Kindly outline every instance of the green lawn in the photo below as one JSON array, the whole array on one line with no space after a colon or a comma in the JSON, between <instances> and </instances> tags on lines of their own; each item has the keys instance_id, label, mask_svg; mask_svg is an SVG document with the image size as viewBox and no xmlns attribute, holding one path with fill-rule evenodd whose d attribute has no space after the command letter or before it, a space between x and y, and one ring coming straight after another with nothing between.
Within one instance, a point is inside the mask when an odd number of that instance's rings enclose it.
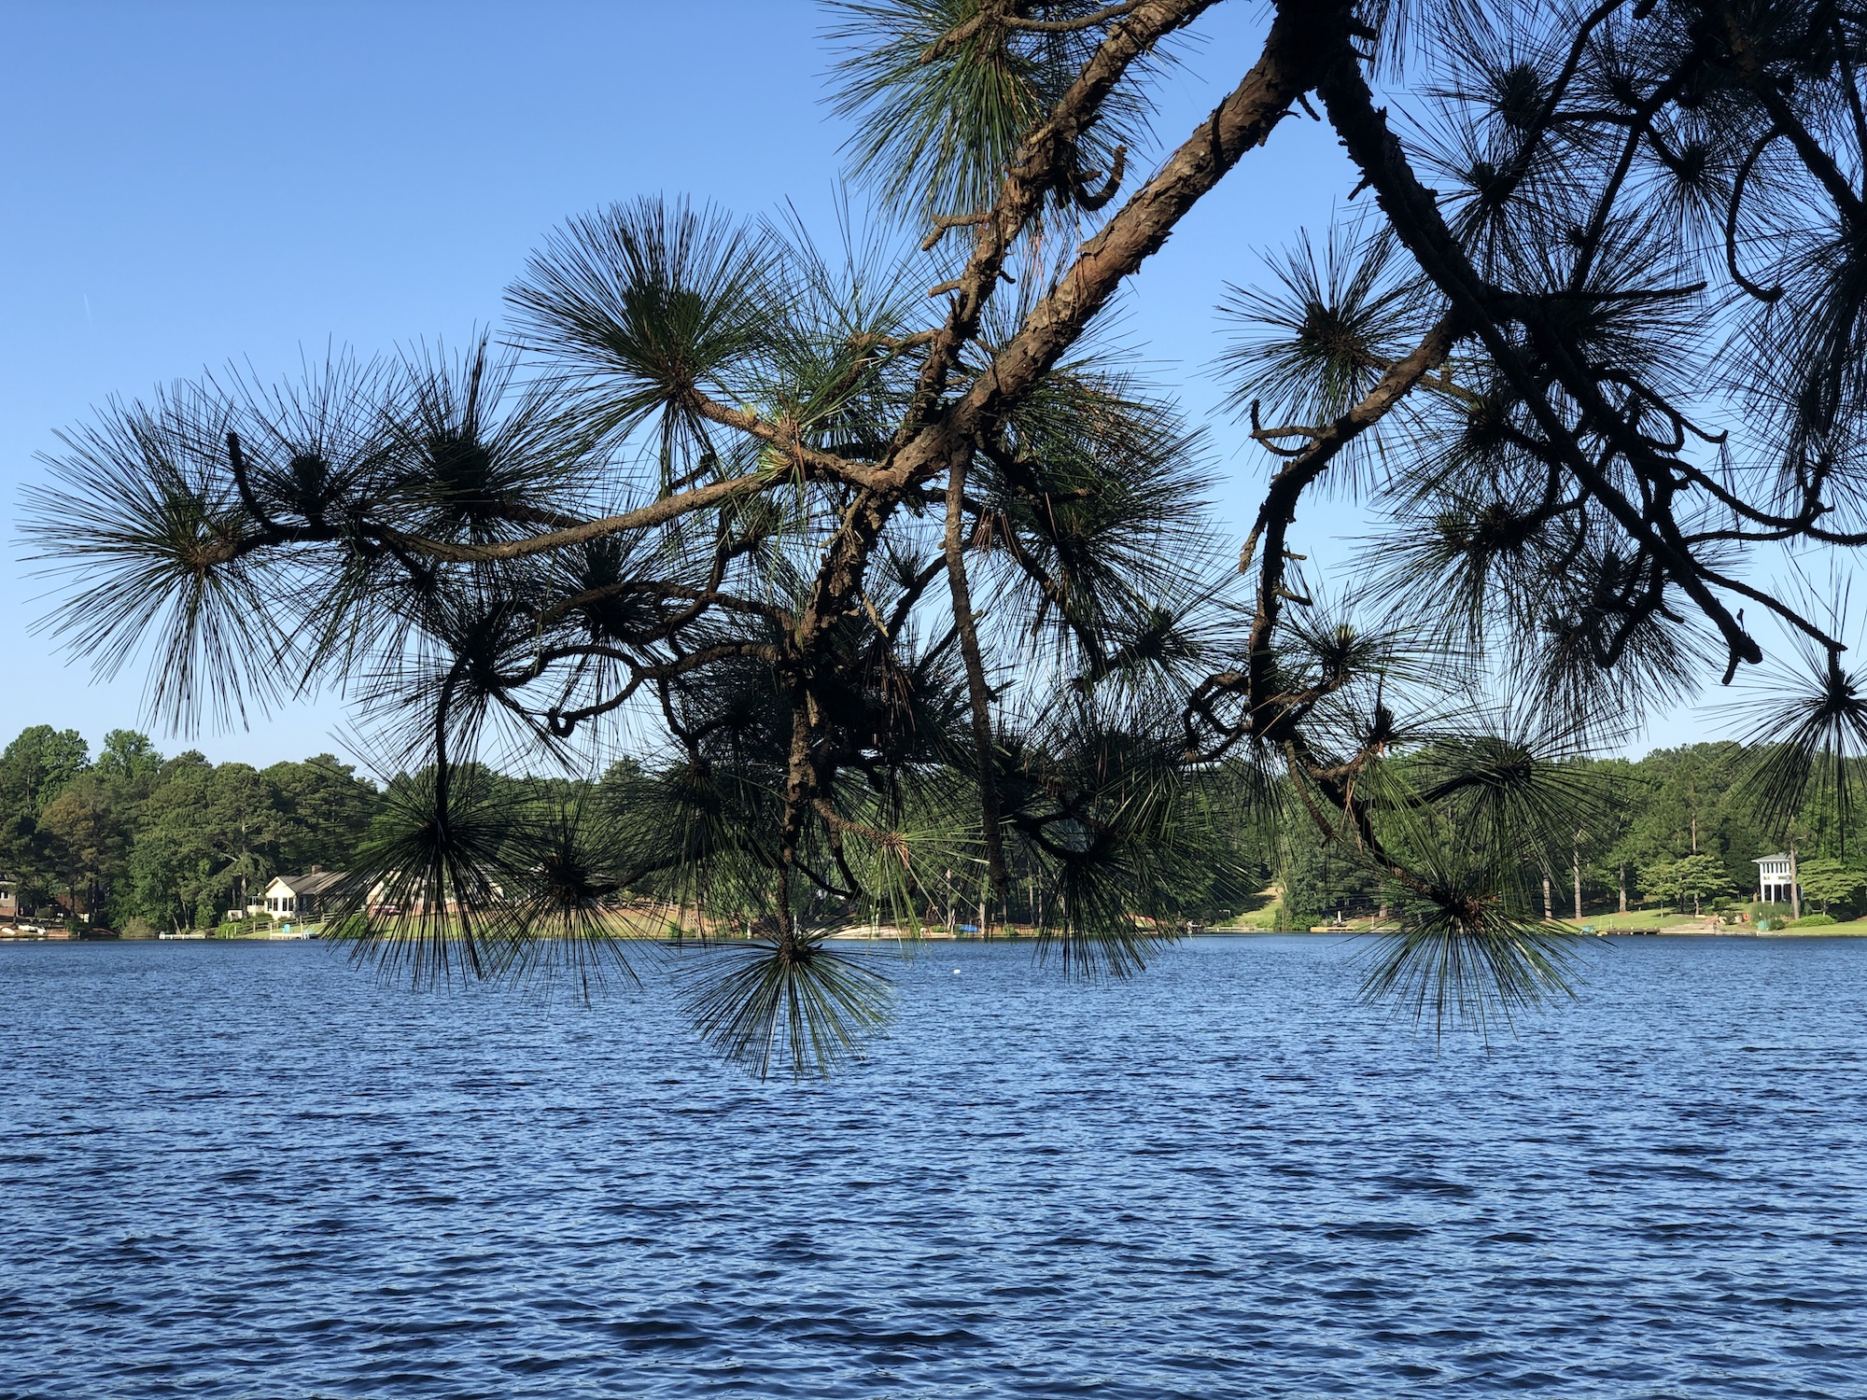
<instances>
[{"instance_id":1,"label":"green lawn","mask_svg":"<svg viewBox=\"0 0 1867 1400\"><path fill-rule=\"evenodd\" d=\"M1586 926L1594 931L1612 933L1654 933L1670 929L1685 929L1702 921L1669 908L1635 908L1624 914L1614 911L1589 912L1579 922L1567 919L1562 921L1574 927ZM1213 932L1261 932L1284 931L1285 926L1280 922L1282 911L1279 901L1270 899L1258 908L1211 927ZM1867 936L1867 917L1830 926L1795 929L1774 928L1767 936ZM1340 931L1346 933L1371 931L1372 919L1353 919ZM1747 934L1755 932L1749 925L1721 924L1718 931L1729 934Z\"/></svg>"},{"instance_id":2,"label":"green lawn","mask_svg":"<svg viewBox=\"0 0 1867 1400\"><path fill-rule=\"evenodd\" d=\"M1664 909L1639 909L1626 914L1608 913L1586 915L1580 923L1602 932L1648 932L1674 928L1685 928L1698 921L1691 916ZM1826 926L1800 928L1774 927L1762 936L1867 936L1867 917ZM1757 932L1751 925L1725 925L1718 930L1725 933L1753 934Z\"/></svg>"},{"instance_id":3,"label":"green lawn","mask_svg":"<svg viewBox=\"0 0 1867 1400\"><path fill-rule=\"evenodd\" d=\"M1650 932L1692 921L1692 915L1682 915L1670 909L1633 909L1624 914L1614 911L1586 913L1580 923L1600 931L1625 932ZM1563 920L1574 925L1575 920Z\"/></svg>"},{"instance_id":4,"label":"green lawn","mask_svg":"<svg viewBox=\"0 0 1867 1400\"><path fill-rule=\"evenodd\" d=\"M1843 921L1827 926L1773 930L1768 936L1805 936L1809 937L1830 936L1867 936L1867 917L1848 921Z\"/></svg>"}]
</instances>

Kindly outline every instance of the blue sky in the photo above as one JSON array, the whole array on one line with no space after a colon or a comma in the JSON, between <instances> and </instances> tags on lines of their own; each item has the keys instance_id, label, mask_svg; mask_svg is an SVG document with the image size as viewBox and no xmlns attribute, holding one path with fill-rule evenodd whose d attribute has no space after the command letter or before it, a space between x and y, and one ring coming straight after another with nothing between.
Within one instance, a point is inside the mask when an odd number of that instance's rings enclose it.
<instances>
[{"instance_id":1,"label":"blue sky","mask_svg":"<svg viewBox=\"0 0 1867 1400\"><path fill-rule=\"evenodd\" d=\"M830 59L822 12L807 0L699 0L677 5L538 0L522 5L468 0L43 0L11 6L0 56L0 327L0 498L11 508L59 429L113 394L128 396L241 359L269 380L346 343L365 355L424 338L459 342L501 316L501 293L541 235L569 215L640 193L690 194L751 216L794 202L805 222L832 239L843 127L822 102ZM1354 183L1324 128L1290 120L1189 218L1141 277L1119 328L1195 415L1216 424L1219 513L1240 534L1267 464L1217 412L1206 365L1220 344L1212 308L1224 281L1252 281L1302 224L1324 229ZM99 684L29 634L39 592L8 530L0 629L9 680L0 689L0 743L30 722L78 727L95 744L105 730L143 720L141 669ZM1255 55L1256 6L1222 12L1162 98L1162 138L1190 131ZM191 741L212 757L264 762L329 749L344 710L328 698ZM1330 505L1305 514L1298 548L1361 532L1360 517ZM157 733L168 752L185 742Z\"/></svg>"}]
</instances>

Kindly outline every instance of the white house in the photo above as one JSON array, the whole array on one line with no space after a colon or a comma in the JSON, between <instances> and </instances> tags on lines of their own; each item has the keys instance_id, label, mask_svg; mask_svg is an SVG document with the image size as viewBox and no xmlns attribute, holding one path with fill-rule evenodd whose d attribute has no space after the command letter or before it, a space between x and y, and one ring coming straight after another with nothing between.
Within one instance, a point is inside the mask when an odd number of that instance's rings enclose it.
<instances>
[{"instance_id":1,"label":"white house","mask_svg":"<svg viewBox=\"0 0 1867 1400\"><path fill-rule=\"evenodd\" d=\"M340 910L339 900L354 900L354 891L343 888L350 878L347 872L328 872L316 867L309 875L278 875L265 888L259 902L248 906L249 913L267 913L278 923L316 924ZM352 902L349 912L367 912L372 918L425 917L437 912L448 915L459 913L461 902L451 894L442 901L438 912L420 887L410 888L395 871L388 873L371 885L360 906ZM505 898L502 886L493 882L475 902L477 908L487 901L500 902Z\"/></svg>"},{"instance_id":2,"label":"white house","mask_svg":"<svg viewBox=\"0 0 1867 1400\"><path fill-rule=\"evenodd\" d=\"M1758 886L1758 898L1760 902L1792 903L1799 893L1793 873L1793 859L1788 853L1777 853L1754 860L1759 867Z\"/></svg>"},{"instance_id":3,"label":"white house","mask_svg":"<svg viewBox=\"0 0 1867 1400\"><path fill-rule=\"evenodd\" d=\"M262 908L277 921L316 922L324 916L324 902L333 895L346 877L345 872L330 872L315 868L310 874L276 876L266 887L262 896Z\"/></svg>"}]
</instances>

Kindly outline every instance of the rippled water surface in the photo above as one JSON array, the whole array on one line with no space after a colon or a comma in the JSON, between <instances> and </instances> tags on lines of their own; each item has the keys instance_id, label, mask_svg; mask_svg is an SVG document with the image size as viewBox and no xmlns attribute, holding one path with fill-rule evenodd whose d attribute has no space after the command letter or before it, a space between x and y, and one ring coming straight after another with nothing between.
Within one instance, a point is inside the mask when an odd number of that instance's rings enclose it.
<instances>
[{"instance_id":1,"label":"rippled water surface","mask_svg":"<svg viewBox=\"0 0 1867 1400\"><path fill-rule=\"evenodd\" d=\"M1034 968L1025 946L935 945L892 967L903 992L893 1031L866 1063L827 1083L758 1085L696 1050L663 983L586 1008L507 994L434 996L382 985L315 945L0 946L0 1396L1209 1396L1547 1393L1556 1396L1867 1396L1867 940L1628 939L1594 950L1583 998L1491 1045L1425 1035L1353 1004L1356 949L1326 938L1201 940L1168 953L1137 983L1083 987Z\"/></svg>"}]
</instances>

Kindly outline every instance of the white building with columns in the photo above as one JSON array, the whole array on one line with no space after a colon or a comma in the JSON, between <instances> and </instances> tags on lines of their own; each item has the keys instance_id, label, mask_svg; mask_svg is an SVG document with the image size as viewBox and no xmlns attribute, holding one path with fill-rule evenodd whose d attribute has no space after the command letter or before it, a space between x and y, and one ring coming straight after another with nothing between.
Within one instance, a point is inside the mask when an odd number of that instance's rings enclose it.
<instances>
[{"instance_id":1,"label":"white building with columns","mask_svg":"<svg viewBox=\"0 0 1867 1400\"><path fill-rule=\"evenodd\" d=\"M1796 894L1792 857L1786 853L1779 853L1755 859L1759 868L1758 885L1758 898L1760 902L1791 903Z\"/></svg>"}]
</instances>

